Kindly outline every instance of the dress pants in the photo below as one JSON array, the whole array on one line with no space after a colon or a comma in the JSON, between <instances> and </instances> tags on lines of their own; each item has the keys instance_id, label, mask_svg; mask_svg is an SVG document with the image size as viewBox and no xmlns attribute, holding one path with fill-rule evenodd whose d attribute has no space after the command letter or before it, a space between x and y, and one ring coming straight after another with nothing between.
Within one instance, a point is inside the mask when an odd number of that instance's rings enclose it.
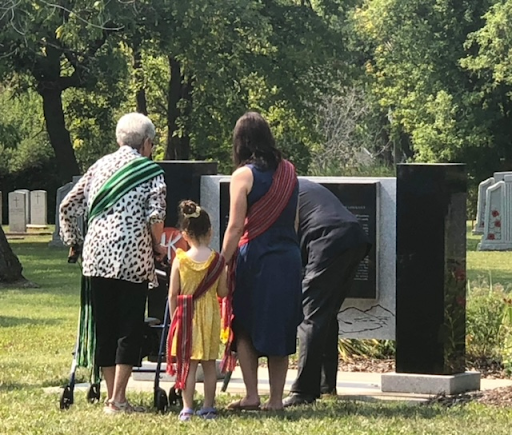
<instances>
[{"instance_id":1,"label":"dress pants","mask_svg":"<svg viewBox=\"0 0 512 435\"><path fill-rule=\"evenodd\" d=\"M304 320L298 327L299 349L298 374L291 388L292 393L308 395L318 398L322 394L332 394L336 389L336 385L338 366L338 323L337 316L342 304L350 290L359 264L366 254L367 250L367 244L363 244L345 251L331 261L323 271L309 271L303 281L303 306Z\"/></svg>"}]
</instances>

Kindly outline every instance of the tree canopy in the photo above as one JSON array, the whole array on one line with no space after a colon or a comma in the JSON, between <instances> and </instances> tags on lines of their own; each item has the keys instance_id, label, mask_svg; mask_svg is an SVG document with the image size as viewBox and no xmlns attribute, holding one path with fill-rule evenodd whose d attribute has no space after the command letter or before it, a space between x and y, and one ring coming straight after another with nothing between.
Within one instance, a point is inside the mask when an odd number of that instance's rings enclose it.
<instances>
[{"instance_id":1,"label":"tree canopy","mask_svg":"<svg viewBox=\"0 0 512 435\"><path fill-rule=\"evenodd\" d=\"M179 2L167 0L54 0L0 0L0 154L0 182L9 187L23 187L20 182L57 185L86 170L98 157L115 149L114 126L121 113L137 110L148 114L158 128L156 159L217 159L223 172L231 171L231 133L236 119L248 109L259 110L270 122L279 145L296 164L300 173L348 173L357 165L389 165L400 161L445 162L466 162L473 186L497 170L508 170L512 165L510 106L512 79L512 37L508 29L512 13L512 0L410 1L388 0L192 0ZM53 175L46 180L40 174L50 170Z\"/></svg>"}]
</instances>

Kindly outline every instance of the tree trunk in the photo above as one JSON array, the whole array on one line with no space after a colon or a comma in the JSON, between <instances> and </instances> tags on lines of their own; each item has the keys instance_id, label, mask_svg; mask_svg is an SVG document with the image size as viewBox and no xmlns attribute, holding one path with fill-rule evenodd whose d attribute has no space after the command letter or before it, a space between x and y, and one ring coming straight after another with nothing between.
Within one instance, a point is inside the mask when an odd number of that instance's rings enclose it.
<instances>
[{"instance_id":1,"label":"tree trunk","mask_svg":"<svg viewBox=\"0 0 512 435\"><path fill-rule=\"evenodd\" d=\"M191 79L184 76L182 80L181 93L181 98L187 101L187 103L181 111L181 113L186 121L185 129L185 133L180 139L178 147L178 158L182 160L188 160L190 157L191 148L190 150L190 126L188 123L190 119L190 115L192 110L192 90L193 88Z\"/></svg>"},{"instance_id":2,"label":"tree trunk","mask_svg":"<svg viewBox=\"0 0 512 435\"><path fill-rule=\"evenodd\" d=\"M133 42L133 60L134 76L136 91L136 111L145 115L149 114L148 113L147 108L147 104L145 88L144 84L145 80L145 76L143 67L142 62L141 50L138 41Z\"/></svg>"},{"instance_id":3,"label":"tree trunk","mask_svg":"<svg viewBox=\"0 0 512 435\"><path fill-rule=\"evenodd\" d=\"M51 144L54 150L58 165L60 174L63 182L67 182L72 181L72 177L81 174L78 165L73 149L69 132L65 125L64 115L62 103L62 91L57 87L44 87L40 86L39 92L43 99L43 109L47 131L49 135Z\"/></svg>"},{"instance_id":4,"label":"tree trunk","mask_svg":"<svg viewBox=\"0 0 512 435\"><path fill-rule=\"evenodd\" d=\"M1 226L0 227L0 284L9 283L9 284L16 283L26 283L27 281L22 275L22 266L17 257L13 252L6 238L6 236Z\"/></svg>"},{"instance_id":5,"label":"tree trunk","mask_svg":"<svg viewBox=\"0 0 512 435\"><path fill-rule=\"evenodd\" d=\"M177 120L180 115L189 115L191 110L192 86L191 80L186 80L181 70L181 66L179 62L170 55L169 58L170 77L169 81L167 101L167 126L168 132L167 143L167 147L165 155L165 160L188 160L190 157L190 139L188 129L181 133L177 134L178 127ZM181 99L186 99L188 103L183 110L179 108L179 103Z\"/></svg>"},{"instance_id":6,"label":"tree trunk","mask_svg":"<svg viewBox=\"0 0 512 435\"><path fill-rule=\"evenodd\" d=\"M46 128L52 145L59 168L59 174L62 182L68 182L72 180L72 176L80 175L79 169L72 145L69 132L66 128L62 100L62 93L65 88L72 86L77 86L79 83L79 75L77 71L71 76L61 77L61 60L62 52L51 45L46 48L46 56L36 63L32 73L37 82L37 90L43 100L43 111L45 119Z\"/></svg>"}]
</instances>

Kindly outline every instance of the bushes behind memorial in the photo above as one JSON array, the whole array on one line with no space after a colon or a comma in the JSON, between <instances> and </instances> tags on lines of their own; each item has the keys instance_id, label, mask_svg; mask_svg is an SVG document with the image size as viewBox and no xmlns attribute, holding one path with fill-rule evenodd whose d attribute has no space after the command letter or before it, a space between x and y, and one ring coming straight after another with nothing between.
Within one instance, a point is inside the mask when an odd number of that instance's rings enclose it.
<instances>
[{"instance_id":1,"label":"bushes behind memorial","mask_svg":"<svg viewBox=\"0 0 512 435\"><path fill-rule=\"evenodd\" d=\"M485 368L492 366L502 367L509 376L512 372L512 302L511 295L499 284L490 284L483 280L472 281L468 286L467 303L466 338L466 350L468 365Z\"/></svg>"}]
</instances>

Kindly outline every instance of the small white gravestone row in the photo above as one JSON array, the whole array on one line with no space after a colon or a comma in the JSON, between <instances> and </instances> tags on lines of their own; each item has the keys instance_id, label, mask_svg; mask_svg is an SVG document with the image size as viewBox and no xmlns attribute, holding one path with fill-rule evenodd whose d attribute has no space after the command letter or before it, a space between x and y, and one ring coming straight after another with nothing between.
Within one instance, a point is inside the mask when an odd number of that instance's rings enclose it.
<instances>
[{"instance_id":1,"label":"small white gravestone row","mask_svg":"<svg viewBox=\"0 0 512 435\"><path fill-rule=\"evenodd\" d=\"M505 174L502 181L498 181L486 189L484 230L482 240L478 246L478 250L512 250L512 173L509 175Z\"/></svg>"},{"instance_id":2,"label":"small white gravestone row","mask_svg":"<svg viewBox=\"0 0 512 435\"><path fill-rule=\"evenodd\" d=\"M30 192L30 204L31 208L30 213L30 225L47 226L47 192L44 190L35 190Z\"/></svg>"},{"instance_id":3,"label":"small white gravestone row","mask_svg":"<svg viewBox=\"0 0 512 435\"><path fill-rule=\"evenodd\" d=\"M492 186L501 181L505 181L505 176L509 176L512 175L511 171L506 172L495 172L492 177L489 178L480 183L478 189L478 195L477 206L476 221L475 226L473 230L473 234L484 234L486 204L486 193L488 188Z\"/></svg>"},{"instance_id":4,"label":"small white gravestone row","mask_svg":"<svg viewBox=\"0 0 512 435\"><path fill-rule=\"evenodd\" d=\"M15 191L9 193L8 198L9 224L9 232L26 232L27 219L26 210L26 194L23 192Z\"/></svg>"}]
</instances>

